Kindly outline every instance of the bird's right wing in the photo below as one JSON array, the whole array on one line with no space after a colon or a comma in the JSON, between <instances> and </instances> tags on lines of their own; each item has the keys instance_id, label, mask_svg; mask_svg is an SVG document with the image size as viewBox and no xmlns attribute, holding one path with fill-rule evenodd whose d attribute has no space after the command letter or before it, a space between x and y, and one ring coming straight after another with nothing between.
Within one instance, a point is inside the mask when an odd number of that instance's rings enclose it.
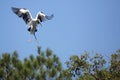
<instances>
[{"instance_id":1,"label":"bird's right wing","mask_svg":"<svg viewBox=\"0 0 120 80\"><path fill-rule=\"evenodd\" d=\"M28 10L24 8L18 8L12 7L12 11L18 16L22 18L23 18L23 19L27 25L32 19L32 17L29 11L30 10Z\"/></svg>"},{"instance_id":2,"label":"bird's right wing","mask_svg":"<svg viewBox=\"0 0 120 80\"><path fill-rule=\"evenodd\" d=\"M46 15L42 12L38 12L37 16L36 17L39 21L40 19L40 23L41 22L48 20L50 20L55 16L53 14L49 16Z\"/></svg>"}]
</instances>

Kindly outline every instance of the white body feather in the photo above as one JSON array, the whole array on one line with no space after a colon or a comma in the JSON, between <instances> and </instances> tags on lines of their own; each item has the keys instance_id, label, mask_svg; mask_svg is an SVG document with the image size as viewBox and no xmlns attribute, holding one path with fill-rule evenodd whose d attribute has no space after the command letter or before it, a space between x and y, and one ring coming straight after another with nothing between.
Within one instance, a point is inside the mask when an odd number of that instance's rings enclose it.
<instances>
[{"instance_id":1,"label":"white body feather","mask_svg":"<svg viewBox=\"0 0 120 80\"><path fill-rule=\"evenodd\" d=\"M38 24L42 24L40 23L46 20L51 20L53 17L53 13L51 16L47 16L42 12L38 12L36 16L36 18L32 18L31 13L29 12L30 11L24 8L18 8L12 7L12 11L17 15L22 18L23 18L23 19L28 26L28 28L29 26L28 31L35 36L36 39L35 33L37 30L37 29Z\"/></svg>"}]
</instances>

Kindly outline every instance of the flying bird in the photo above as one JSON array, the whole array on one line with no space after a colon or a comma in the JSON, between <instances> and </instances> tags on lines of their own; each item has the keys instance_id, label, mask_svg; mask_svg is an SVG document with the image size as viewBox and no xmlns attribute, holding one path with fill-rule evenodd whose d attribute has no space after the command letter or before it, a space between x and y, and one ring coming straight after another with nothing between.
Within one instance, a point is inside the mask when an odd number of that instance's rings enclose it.
<instances>
[{"instance_id":1,"label":"flying bird","mask_svg":"<svg viewBox=\"0 0 120 80\"><path fill-rule=\"evenodd\" d=\"M37 27L39 23L41 26L41 23L47 20L51 20L54 16L52 13L50 16L45 15L43 12L38 12L36 16L36 18L32 18L31 14L28 9L24 8L20 8L12 7L12 11L19 17L23 19L26 24L27 24L29 28L28 29L29 32L34 35L35 39L37 40L35 33L36 31L37 33Z\"/></svg>"}]
</instances>

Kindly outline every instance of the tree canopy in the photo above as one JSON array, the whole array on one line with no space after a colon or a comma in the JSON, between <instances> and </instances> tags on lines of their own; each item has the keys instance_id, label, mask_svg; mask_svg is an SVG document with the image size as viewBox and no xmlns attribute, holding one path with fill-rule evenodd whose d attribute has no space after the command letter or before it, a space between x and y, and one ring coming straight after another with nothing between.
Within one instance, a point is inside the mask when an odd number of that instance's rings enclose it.
<instances>
[{"instance_id":1,"label":"tree canopy","mask_svg":"<svg viewBox=\"0 0 120 80\"><path fill-rule=\"evenodd\" d=\"M19 57L18 53L15 51L12 53L5 53L1 54L0 59L0 80L120 80L120 50L116 51L116 53L112 54L108 61L102 55L97 53L93 56L91 57L89 53L87 52L84 53L79 56L77 55L73 55L64 63L60 62L59 57L55 55L51 49L46 49L46 51L42 51L41 48L42 47L38 47L37 53L39 54L35 56L31 55L30 54L28 58L24 58L24 60L20 60ZM64 70L63 65L66 65L66 67Z\"/></svg>"}]
</instances>

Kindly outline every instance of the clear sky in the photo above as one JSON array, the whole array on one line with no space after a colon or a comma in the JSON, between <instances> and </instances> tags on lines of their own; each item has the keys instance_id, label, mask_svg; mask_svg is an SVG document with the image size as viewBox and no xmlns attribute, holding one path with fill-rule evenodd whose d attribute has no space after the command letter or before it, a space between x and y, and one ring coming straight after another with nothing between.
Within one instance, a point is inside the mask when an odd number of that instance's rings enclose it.
<instances>
[{"instance_id":1,"label":"clear sky","mask_svg":"<svg viewBox=\"0 0 120 80\"><path fill-rule=\"evenodd\" d=\"M19 56L21 59L25 57L27 57L31 54L36 55L37 53L37 46L41 46L43 51L47 48L49 48L53 50L55 54L59 57L62 62L65 62L70 56L75 54L79 55L83 53L85 52L83 51L88 51L88 52L93 50L104 55L109 55L119 49L120 49L120 0L18 0L1 0L0 3L0 17L1 21L0 32L0 53L7 52L11 52L11 53L16 50L19 54ZM39 41L39 45L34 41L34 37L27 32L27 27L23 20L19 18L11 11L11 7L14 7L25 8L29 9L33 17L36 17L36 15L38 11L42 11L46 14L49 15L53 13L54 14L54 18L52 20L42 23L43 27L39 25L37 34L36 35ZM28 39L32 39L32 42L28 42Z\"/></svg>"}]
</instances>

